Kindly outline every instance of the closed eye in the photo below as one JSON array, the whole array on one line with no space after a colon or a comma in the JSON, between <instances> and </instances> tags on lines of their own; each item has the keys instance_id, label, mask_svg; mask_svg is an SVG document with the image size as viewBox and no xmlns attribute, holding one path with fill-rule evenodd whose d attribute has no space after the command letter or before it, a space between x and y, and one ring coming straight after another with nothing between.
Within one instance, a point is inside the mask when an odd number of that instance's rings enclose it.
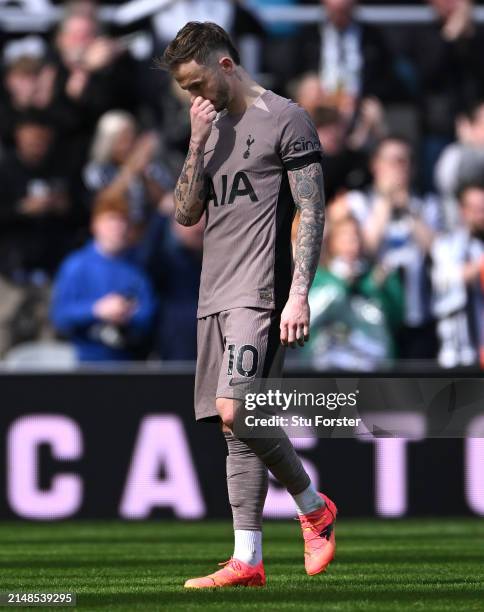
<instances>
[{"instance_id":1,"label":"closed eye","mask_svg":"<svg viewBox=\"0 0 484 612\"><path fill-rule=\"evenodd\" d=\"M189 91L191 93L201 88L202 82L194 82L183 88Z\"/></svg>"}]
</instances>

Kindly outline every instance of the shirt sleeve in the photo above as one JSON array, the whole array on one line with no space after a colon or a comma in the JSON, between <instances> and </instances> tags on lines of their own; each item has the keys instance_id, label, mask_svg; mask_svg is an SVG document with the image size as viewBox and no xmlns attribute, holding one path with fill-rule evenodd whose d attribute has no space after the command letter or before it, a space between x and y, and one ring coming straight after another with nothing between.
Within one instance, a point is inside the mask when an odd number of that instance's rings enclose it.
<instances>
[{"instance_id":1,"label":"shirt sleeve","mask_svg":"<svg viewBox=\"0 0 484 612\"><path fill-rule=\"evenodd\" d=\"M280 132L279 145L279 154L284 166L288 170L296 170L304 167L312 163L322 163L322 150L320 141L315 127L308 113L298 105L294 103L290 103L286 109L282 112L279 118L279 128Z\"/></svg>"},{"instance_id":2,"label":"shirt sleeve","mask_svg":"<svg viewBox=\"0 0 484 612\"><path fill-rule=\"evenodd\" d=\"M93 310L95 299L89 297L83 293L82 288L85 287L85 278L83 277L82 270L77 261L68 258L62 265L57 275L54 286L50 313L50 317L54 325L58 330L67 334L73 333L77 328L85 328L95 323L96 319Z\"/></svg>"}]
</instances>

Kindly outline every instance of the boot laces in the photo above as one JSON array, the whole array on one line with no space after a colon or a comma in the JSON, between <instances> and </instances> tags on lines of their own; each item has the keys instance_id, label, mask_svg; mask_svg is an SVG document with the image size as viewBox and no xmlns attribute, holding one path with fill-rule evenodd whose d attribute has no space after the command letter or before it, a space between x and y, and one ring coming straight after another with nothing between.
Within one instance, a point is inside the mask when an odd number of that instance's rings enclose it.
<instances>
[{"instance_id":1,"label":"boot laces","mask_svg":"<svg viewBox=\"0 0 484 612\"><path fill-rule=\"evenodd\" d=\"M327 516L326 510L321 517L317 521L313 521L305 517L301 517L300 520L303 533L311 532L310 537L306 536L305 539L308 540L312 540L316 539L323 538L328 540L330 535L329 524L325 524Z\"/></svg>"},{"instance_id":2,"label":"boot laces","mask_svg":"<svg viewBox=\"0 0 484 612\"><path fill-rule=\"evenodd\" d=\"M238 573L242 570L242 566L238 560L232 557L227 560L223 562L218 563L218 565L223 567L223 569L217 571L230 570Z\"/></svg>"}]
</instances>

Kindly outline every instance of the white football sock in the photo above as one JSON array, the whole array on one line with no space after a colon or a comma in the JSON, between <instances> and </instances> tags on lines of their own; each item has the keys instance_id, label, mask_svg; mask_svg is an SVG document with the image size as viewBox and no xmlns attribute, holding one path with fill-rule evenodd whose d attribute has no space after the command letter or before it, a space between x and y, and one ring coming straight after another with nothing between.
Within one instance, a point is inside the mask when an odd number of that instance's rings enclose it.
<instances>
[{"instance_id":1,"label":"white football sock","mask_svg":"<svg viewBox=\"0 0 484 612\"><path fill-rule=\"evenodd\" d=\"M235 542L234 549L233 558L253 566L257 565L262 559L262 532L253 530L235 530L234 533Z\"/></svg>"},{"instance_id":2,"label":"white football sock","mask_svg":"<svg viewBox=\"0 0 484 612\"><path fill-rule=\"evenodd\" d=\"M293 495L296 506L298 515L307 514L324 506L325 502L320 496L318 492L311 483L307 488L300 493Z\"/></svg>"}]
</instances>

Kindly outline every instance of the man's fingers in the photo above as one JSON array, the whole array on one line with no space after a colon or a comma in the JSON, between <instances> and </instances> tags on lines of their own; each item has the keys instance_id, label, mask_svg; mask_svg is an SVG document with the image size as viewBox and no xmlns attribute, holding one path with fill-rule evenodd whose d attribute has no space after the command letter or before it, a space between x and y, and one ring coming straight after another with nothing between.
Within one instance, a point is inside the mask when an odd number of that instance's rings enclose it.
<instances>
[{"instance_id":1,"label":"man's fingers","mask_svg":"<svg viewBox=\"0 0 484 612\"><path fill-rule=\"evenodd\" d=\"M208 100L204 100L200 98L202 101L196 108L194 102L194 111L192 114L193 119L201 120L207 123L215 120L217 113L212 103Z\"/></svg>"},{"instance_id":2,"label":"man's fingers","mask_svg":"<svg viewBox=\"0 0 484 612\"><path fill-rule=\"evenodd\" d=\"M199 111L199 116L203 117L209 115L213 113L216 115L216 112L214 107L210 104L208 107Z\"/></svg>"},{"instance_id":3,"label":"man's fingers","mask_svg":"<svg viewBox=\"0 0 484 612\"><path fill-rule=\"evenodd\" d=\"M307 342L309 341L310 336L309 325L307 324L305 324L303 329L304 333L304 341Z\"/></svg>"},{"instance_id":4,"label":"man's fingers","mask_svg":"<svg viewBox=\"0 0 484 612\"><path fill-rule=\"evenodd\" d=\"M305 339L304 332L304 326L301 324L299 324L297 330L296 336L297 340L299 346L304 346Z\"/></svg>"},{"instance_id":5,"label":"man's fingers","mask_svg":"<svg viewBox=\"0 0 484 612\"><path fill-rule=\"evenodd\" d=\"M283 346L287 346L288 335L288 331L287 324L283 323L281 323L280 330L280 339L281 343Z\"/></svg>"},{"instance_id":6,"label":"man's fingers","mask_svg":"<svg viewBox=\"0 0 484 612\"><path fill-rule=\"evenodd\" d=\"M293 324L288 326L288 342L291 347L291 348L295 348L296 338L296 326L297 325Z\"/></svg>"},{"instance_id":7,"label":"man's fingers","mask_svg":"<svg viewBox=\"0 0 484 612\"><path fill-rule=\"evenodd\" d=\"M281 332L280 337L281 343L285 346L290 346L295 349L297 345L302 346L309 340L309 325L301 323L281 323Z\"/></svg>"},{"instance_id":8,"label":"man's fingers","mask_svg":"<svg viewBox=\"0 0 484 612\"><path fill-rule=\"evenodd\" d=\"M197 96L193 101L192 106L195 108L197 108L205 101L203 97L199 96Z\"/></svg>"},{"instance_id":9,"label":"man's fingers","mask_svg":"<svg viewBox=\"0 0 484 612\"><path fill-rule=\"evenodd\" d=\"M211 104L210 100L204 100L198 105L198 109L200 112L203 111L207 110L209 107L213 107L212 102Z\"/></svg>"}]
</instances>

